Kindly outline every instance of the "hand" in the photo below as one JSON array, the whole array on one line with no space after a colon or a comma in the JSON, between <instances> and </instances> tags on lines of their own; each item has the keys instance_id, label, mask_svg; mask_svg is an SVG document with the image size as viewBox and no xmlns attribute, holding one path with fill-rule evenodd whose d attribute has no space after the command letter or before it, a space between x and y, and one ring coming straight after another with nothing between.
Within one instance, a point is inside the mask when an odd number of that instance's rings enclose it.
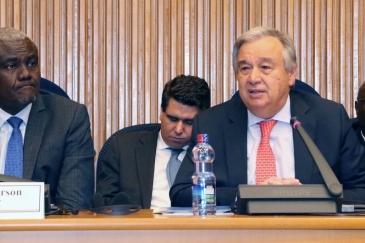
<instances>
[{"instance_id":1,"label":"hand","mask_svg":"<svg viewBox=\"0 0 365 243\"><path fill-rule=\"evenodd\" d=\"M302 185L298 179L292 178L282 178L270 177L260 184L261 185Z\"/></svg>"}]
</instances>

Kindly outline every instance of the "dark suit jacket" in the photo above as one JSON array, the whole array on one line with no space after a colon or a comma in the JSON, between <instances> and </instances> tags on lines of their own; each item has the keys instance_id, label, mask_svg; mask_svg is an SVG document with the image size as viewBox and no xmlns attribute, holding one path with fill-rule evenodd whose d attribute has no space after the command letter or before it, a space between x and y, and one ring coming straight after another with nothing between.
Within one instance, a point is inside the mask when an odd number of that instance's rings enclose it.
<instances>
[{"instance_id":1,"label":"dark suit jacket","mask_svg":"<svg viewBox=\"0 0 365 243\"><path fill-rule=\"evenodd\" d=\"M130 196L132 205L141 205L142 208L149 209L151 205L152 192L153 186L154 170L157 141L159 129L156 130L151 132L135 132L117 135L113 138L109 148L104 158L102 172L98 180L96 192L100 194L104 197L105 205L109 205L114 196L120 192L124 192Z\"/></svg>"},{"instance_id":2,"label":"dark suit jacket","mask_svg":"<svg viewBox=\"0 0 365 243\"><path fill-rule=\"evenodd\" d=\"M361 144L361 145L365 147L365 141L363 137L362 136L361 131L361 127L359 122L357 118L353 118L352 121L352 126L357 136L359 141Z\"/></svg>"},{"instance_id":3,"label":"dark suit jacket","mask_svg":"<svg viewBox=\"0 0 365 243\"><path fill-rule=\"evenodd\" d=\"M198 133L209 133L209 142L215 151L216 158L213 164L213 171L216 176L217 184L217 205L229 205L235 200L238 184L247 184L247 109L241 99L233 99L198 114L194 120L192 138L189 148L180 168L173 186L170 191L172 206L191 206L191 177L195 168L189 155L192 148L196 143L196 137ZM305 92L291 90L290 94L291 108L291 116L296 116L301 122L303 127L319 148L345 189L344 198L348 200L365 200L365 172L364 163L359 162L364 150L358 142L355 134L351 126L351 122L343 106L336 103ZM303 140L297 131L293 131L294 152L295 160L295 176L303 184L320 184L324 183L312 157Z\"/></svg>"},{"instance_id":4,"label":"dark suit jacket","mask_svg":"<svg viewBox=\"0 0 365 243\"><path fill-rule=\"evenodd\" d=\"M73 209L89 209L91 200L94 190L94 160L95 152L91 136L89 116L85 106L55 94L47 93L38 96L31 109L24 139L24 178L44 182L50 184L51 202L55 204L63 204L66 208Z\"/></svg>"}]
</instances>

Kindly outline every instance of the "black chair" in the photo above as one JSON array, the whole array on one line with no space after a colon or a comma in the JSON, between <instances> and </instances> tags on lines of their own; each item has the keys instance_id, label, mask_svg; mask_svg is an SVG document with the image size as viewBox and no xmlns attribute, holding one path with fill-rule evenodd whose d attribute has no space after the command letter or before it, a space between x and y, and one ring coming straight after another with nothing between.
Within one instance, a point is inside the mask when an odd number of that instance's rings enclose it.
<instances>
[{"instance_id":1,"label":"black chair","mask_svg":"<svg viewBox=\"0 0 365 243\"><path fill-rule=\"evenodd\" d=\"M306 83L300 80L296 79L295 81L295 85L293 89L308 92L315 95L320 96L318 92L312 87ZM232 98L236 98L239 97L239 93L240 92L236 91Z\"/></svg>"},{"instance_id":2,"label":"black chair","mask_svg":"<svg viewBox=\"0 0 365 243\"><path fill-rule=\"evenodd\" d=\"M98 179L102 171L102 169L103 159L110 145L112 138L117 135L122 134L133 132L142 131L152 131L156 130L160 128L160 124L158 123L149 123L145 124L142 124L134 125L127 127L124 128L112 134L106 141L102 147L99 154L97 162L96 175L96 181L98 181Z\"/></svg>"},{"instance_id":3,"label":"black chair","mask_svg":"<svg viewBox=\"0 0 365 243\"><path fill-rule=\"evenodd\" d=\"M41 77L40 84L40 93L43 94L44 94L43 90L45 90L59 95L64 97L69 98L69 97L65 91L60 87L56 84L49 80Z\"/></svg>"}]
</instances>

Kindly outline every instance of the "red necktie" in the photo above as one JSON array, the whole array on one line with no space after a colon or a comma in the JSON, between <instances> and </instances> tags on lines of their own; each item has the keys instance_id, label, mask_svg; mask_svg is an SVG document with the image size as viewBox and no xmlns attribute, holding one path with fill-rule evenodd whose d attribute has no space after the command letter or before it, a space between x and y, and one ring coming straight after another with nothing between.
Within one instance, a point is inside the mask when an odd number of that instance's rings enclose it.
<instances>
[{"instance_id":1,"label":"red necktie","mask_svg":"<svg viewBox=\"0 0 365 243\"><path fill-rule=\"evenodd\" d=\"M261 141L258 148L257 152L256 165L256 186L262 182L270 177L276 177L276 164L274 154L270 145L270 134L272 129L277 121L275 120L271 120L267 121L263 121L259 123L261 131Z\"/></svg>"}]
</instances>

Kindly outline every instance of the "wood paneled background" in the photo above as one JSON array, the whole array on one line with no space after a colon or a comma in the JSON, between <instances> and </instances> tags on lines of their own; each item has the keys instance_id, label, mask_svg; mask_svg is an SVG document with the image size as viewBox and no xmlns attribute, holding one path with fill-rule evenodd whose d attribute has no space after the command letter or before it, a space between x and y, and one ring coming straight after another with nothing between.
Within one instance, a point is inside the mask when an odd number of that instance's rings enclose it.
<instances>
[{"instance_id":1,"label":"wood paneled background","mask_svg":"<svg viewBox=\"0 0 365 243\"><path fill-rule=\"evenodd\" d=\"M160 99L164 84L173 77L182 73L201 76L207 80L212 90L212 106L228 100L237 88L231 63L231 52L235 39L243 32L250 28L260 25L274 27L288 33L294 40L297 50L299 69L298 78L313 86L324 97L342 103L348 112L350 117L354 116L354 104L359 86L365 79L365 0L360 0L0 0L0 26L11 26L22 30L30 36L38 46L40 52L42 76L53 81L64 89L72 99L86 105L90 115L94 142L97 154L106 139L114 132L123 127L141 123L158 122Z\"/></svg>"}]
</instances>

